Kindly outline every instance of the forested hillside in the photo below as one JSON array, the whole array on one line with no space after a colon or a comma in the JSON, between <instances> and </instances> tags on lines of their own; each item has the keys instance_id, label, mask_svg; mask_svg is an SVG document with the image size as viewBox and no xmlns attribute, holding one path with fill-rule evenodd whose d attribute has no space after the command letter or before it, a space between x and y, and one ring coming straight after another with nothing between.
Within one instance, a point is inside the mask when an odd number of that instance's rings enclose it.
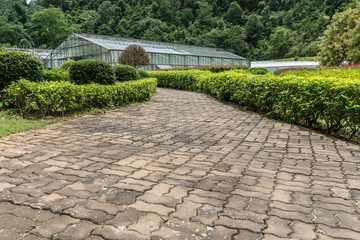
<instances>
[{"instance_id":1,"label":"forested hillside","mask_svg":"<svg viewBox=\"0 0 360 240\"><path fill-rule=\"evenodd\" d=\"M151 40L190 44L222 48L253 60L273 59L287 57L315 56L319 49L319 39L334 14L347 9L356 5L357 0L239 0L153 0L58 0L40 0L27 2L26 0L0 0L0 44L7 46L53 48L57 46L72 32L80 32L119 36Z\"/></svg>"}]
</instances>

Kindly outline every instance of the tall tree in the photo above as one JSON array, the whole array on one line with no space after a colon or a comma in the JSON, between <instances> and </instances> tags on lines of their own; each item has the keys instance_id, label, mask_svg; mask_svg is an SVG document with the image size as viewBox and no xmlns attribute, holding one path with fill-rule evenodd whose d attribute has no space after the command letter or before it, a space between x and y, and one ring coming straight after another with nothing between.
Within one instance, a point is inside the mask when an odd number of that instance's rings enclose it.
<instances>
[{"instance_id":1,"label":"tall tree","mask_svg":"<svg viewBox=\"0 0 360 240\"><path fill-rule=\"evenodd\" d=\"M74 26L70 21L66 19L65 15L60 8L51 7L42 11L34 13L31 17L31 19L27 26L31 35L37 46L48 48L54 48L64 41L71 32L76 29L77 26Z\"/></svg>"},{"instance_id":2,"label":"tall tree","mask_svg":"<svg viewBox=\"0 0 360 240\"><path fill-rule=\"evenodd\" d=\"M358 3L357 7L353 9L349 9L344 12L335 14L330 24L326 30L322 39L321 46L320 44L321 50L319 56L322 65L332 66L333 65L340 65L345 61L349 63L360 63L360 7L360 3Z\"/></svg>"}]
</instances>

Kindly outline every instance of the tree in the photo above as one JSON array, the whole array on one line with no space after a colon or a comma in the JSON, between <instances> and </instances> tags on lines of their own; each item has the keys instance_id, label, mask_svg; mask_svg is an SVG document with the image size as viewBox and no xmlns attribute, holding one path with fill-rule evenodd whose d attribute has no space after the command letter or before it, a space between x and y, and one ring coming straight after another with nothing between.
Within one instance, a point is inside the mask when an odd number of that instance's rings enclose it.
<instances>
[{"instance_id":1,"label":"tree","mask_svg":"<svg viewBox=\"0 0 360 240\"><path fill-rule=\"evenodd\" d=\"M132 66L136 68L138 66L146 65L150 64L150 58L146 51L144 50L142 46L138 45L129 45L120 55L118 59L118 64L128 65Z\"/></svg>"},{"instance_id":2,"label":"tree","mask_svg":"<svg viewBox=\"0 0 360 240\"><path fill-rule=\"evenodd\" d=\"M243 23L243 13L241 8L239 4L235 1L231 3L230 6L229 10L225 13L224 18L224 20L231 23L235 25L239 25Z\"/></svg>"},{"instance_id":3,"label":"tree","mask_svg":"<svg viewBox=\"0 0 360 240\"><path fill-rule=\"evenodd\" d=\"M42 11L34 13L31 17L31 19L27 26L31 35L33 40L37 42L37 46L41 46L49 48L55 48L64 41L73 30L75 26L71 22L65 18L65 15L60 8L51 7Z\"/></svg>"},{"instance_id":4,"label":"tree","mask_svg":"<svg viewBox=\"0 0 360 240\"><path fill-rule=\"evenodd\" d=\"M13 24L9 23L5 17L1 16L0 17L0 43L4 44L6 43L12 46L16 46L20 47L20 46L24 47L24 43L25 41L30 44L25 46L27 47L32 47L33 45L32 41L30 37L25 31L22 24Z\"/></svg>"},{"instance_id":5,"label":"tree","mask_svg":"<svg viewBox=\"0 0 360 240\"><path fill-rule=\"evenodd\" d=\"M335 14L330 24L325 31L320 46L321 50L318 56L322 65L331 66L337 65L341 65L345 61L353 64L360 63L360 3L358 3L356 8L352 9L349 9L344 12Z\"/></svg>"},{"instance_id":6,"label":"tree","mask_svg":"<svg viewBox=\"0 0 360 240\"><path fill-rule=\"evenodd\" d=\"M259 18L258 15L254 14L253 14L249 16L248 20L245 25L246 37L247 35L247 41L250 43L254 46L256 46L258 41L263 37L264 29L264 27Z\"/></svg>"},{"instance_id":7,"label":"tree","mask_svg":"<svg viewBox=\"0 0 360 240\"><path fill-rule=\"evenodd\" d=\"M293 34L292 31L283 27L280 26L275 29L274 33L270 35L270 39L269 46L267 53L267 57L270 59L275 59L284 58L289 51L293 44L294 40Z\"/></svg>"}]
</instances>

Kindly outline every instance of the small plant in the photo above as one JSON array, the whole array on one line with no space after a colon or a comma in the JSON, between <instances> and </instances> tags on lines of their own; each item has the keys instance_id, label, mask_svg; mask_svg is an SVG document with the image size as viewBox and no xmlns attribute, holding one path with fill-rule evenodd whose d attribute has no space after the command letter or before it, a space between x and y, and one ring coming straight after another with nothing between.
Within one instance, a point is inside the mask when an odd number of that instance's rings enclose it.
<instances>
[{"instance_id":1,"label":"small plant","mask_svg":"<svg viewBox=\"0 0 360 240\"><path fill-rule=\"evenodd\" d=\"M113 69L111 65L101 60L95 59L90 59L88 60L82 60L74 62L71 66L69 70L70 78L71 82L78 84L82 84L97 83L105 85L109 84L113 84L115 81L115 77Z\"/></svg>"},{"instance_id":2,"label":"small plant","mask_svg":"<svg viewBox=\"0 0 360 240\"><path fill-rule=\"evenodd\" d=\"M29 54L21 52L4 50L0 52L0 89L2 89L12 83L11 82L19 80L21 77L26 78L30 81L41 81L43 78L43 67L40 61L35 57Z\"/></svg>"},{"instance_id":3,"label":"small plant","mask_svg":"<svg viewBox=\"0 0 360 240\"><path fill-rule=\"evenodd\" d=\"M116 77L116 81L123 82L123 81L136 80L140 78L140 76L138 72L134 67L126 65L117 65L113 67L115 76Z\"/></svg>"}]
</instances>

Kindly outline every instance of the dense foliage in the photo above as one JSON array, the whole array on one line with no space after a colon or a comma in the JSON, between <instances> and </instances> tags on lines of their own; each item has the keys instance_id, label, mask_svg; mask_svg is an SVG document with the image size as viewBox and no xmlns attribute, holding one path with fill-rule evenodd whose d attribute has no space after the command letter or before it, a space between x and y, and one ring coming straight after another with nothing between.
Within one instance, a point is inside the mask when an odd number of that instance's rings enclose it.
<instances>
[{"instance_id":1,"label":"dense foliage","mask_svg":"<svg viewBox=\"0 0 360 240\"><path fill-rule=\"evenodd\" d=\"M139 66L145 65L149 65L150 63L150 57L147 52L146 52L142 46L133 44L126 47L121 53L119 57L118 58L118 63L124 65L129 65L135 68Z\"/></svg>"},{"instance_id":2,"label":"dense foliage","mask_svg":"<svg viewBox=\"0 0 360 240\"><path fill-rule=\"evenodd\" d=\"M22 77L30 80L31 81L38 81L42 80L43 76L43 68L41 62L37 58L32 56L29 54L20 52L12 51L0 51L0 89L2 89L8 85L13 81L16 81Z\"/></svg>"},{"instance_id":3,"label":"dense foliage","mask_svg":"<svg viewBox=\"0 0 360 240\"><path fill-rule=\"evenodd\" d=\"M319 54L320 59L322 65L331 66L337 66L341 64L345 61L348 63L353 64L360 63L360 1L355 9L349 9L344 12L335 14L334 18L333 18L331 23L325 31L321 45L321 50Z\"/></svg>"},{"instance_id":4,"label":"dense foliage","mask_svg":"<svg viewBox=\"0 0 360 240\"><path fill-rule=\"evenodd\" d=\"M111 108L134 102L139 102L147 100L154 94L156 90L157 80L149 78L142 80L118 83L111 85L90 84L84 85L77 85L67 81L57 82L49 82L45 81L37 83L22 79L17 82L12 84L5 89L3 97L10 107L19 111L23 115L30 114L41 114L43 117L49 115L71 113L88 110L95 108Z\"/></svg>"},{"instance_id":5,"label":"dense foliage","mask_svg":"<svg viewBox=\"0 0 360 240\"><path fill-rule=\"evenodd\" d=\"M69 70L70 67L74 62L75 64L75 60L68 60L66 61L61 64L60 69L67 70Z\"/></svg>"},{"instance_id":6,"label":"dense foliage","mask_svg":"<svg viewBox=\"0 0 360 240\"><path fill-rule=\"evenodd\" d=\"M351 136L355 135L360 129L360 68L347 68L343 69L326 69L294 71L285 72L283 76L277 76L272 74L258 75L249 74L249 70L241 70L227 71L220 73L213 73L206 71L193 70L191 71L151 71L150 76L158 78L158 86L211 93L221 100L228 100L233 101L249 109L263 113L269 116L273 117L294 123L298 123L312 127L318 127L325 123L326 128L329 133L336 132L342 129L346 129L351 131Z\"/></svg>"},{"instance_id":7,"label":"dense foliage","mask_svg":"<svg viewBox=\"0 0 360 240\"><path fill-rule=\"evenodd\" d=\"M54 68L52 69L45 69L43 72L43 77L44 81L68 81L70 80L69 71L67 70Z\"/></svg>"},{"instance_id":8,"label":"dense foliage","mask_svg":"<svg viewBox=\"0 0 360 240\"><path fill-rule=\"evenodd\" d=\"M206 0L156 0L152 1L146 0L139 1L131 0L74 0L70 1L60 0L34 0L29 2L22 0L0 0L0 43L22 47L53 47L65 39L67 34L73 31L145 39L223 48L236 54L254 59L265 59L302 56L315 56L319 49L319 39L335 13L344 11L350 7L355 7L356 0L242 0L226 0L222 1Z\"/></svg>"},{"instance_id":9,"label":"dense foliage","mask_svg":"<svg viewBox=\"0 0 360 240\"><path fill-rule=\"evenodd\" d=\"M134 67L126 65L117 65L113 67L115 76L116 77L116 81L122 82L124 81L135 80L140 78L139 72Z\"/></svg>"},{"instance_id":10,"label":"dense foliage","mask_svg":"<svg viewBox=\"0 0 360 240\"><path fill-rule=\"evenodd\" d=\"M69 69L70 79L73 82L77 84L82 84L97 83L106 85L107 84L113 84L115 81L115 77L113 69L111 65L101 60L95 59L89 59L87 60L83 60L77 61L71 65Z\"/></svg>"}]
</instances>

